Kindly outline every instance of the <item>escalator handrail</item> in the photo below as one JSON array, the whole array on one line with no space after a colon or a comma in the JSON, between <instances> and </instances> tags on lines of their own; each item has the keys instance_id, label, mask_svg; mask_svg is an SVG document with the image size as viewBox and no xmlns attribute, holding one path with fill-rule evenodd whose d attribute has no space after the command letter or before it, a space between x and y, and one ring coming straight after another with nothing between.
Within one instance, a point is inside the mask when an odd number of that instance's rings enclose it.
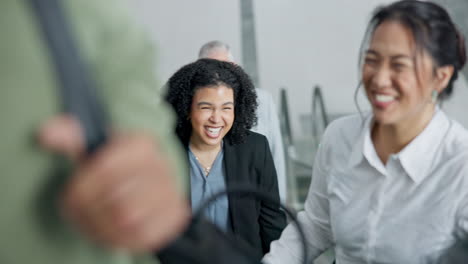
<instances>
[{"instance_id":1,"label":"escalator handrail","mask_svg":"<svg viewBox=\"0 0 468 264\"><path fill-rule=\"evenodd\" d=\"M289 114L289 108L287 98L287 93L286 88L282 87L280 91L280 112L282 116L284 119L284 124L285 128L284 130L285 134L284 137L289 141L288 144L293 145L293 138L291 130L291 126Z\"/></svg>"},{"instance_id":2,"label":"escalator handrail","mask_svg":"<svg viewBox=\"0 0 468 264\"><path fill-rule=\"evenodd\" d=\"M326 110L325 104L320 86L316 85L313 90L312 99L312 112L311 116L312 120L312 131L314 139L316 139L321 135L318 135L317 127L316 125L319 120L315 119L316 115L317 103L320 108L321 112L321 122L323 123L324 127L327 127L329 123L328 114Z\"/></svg>"}]
</instances>

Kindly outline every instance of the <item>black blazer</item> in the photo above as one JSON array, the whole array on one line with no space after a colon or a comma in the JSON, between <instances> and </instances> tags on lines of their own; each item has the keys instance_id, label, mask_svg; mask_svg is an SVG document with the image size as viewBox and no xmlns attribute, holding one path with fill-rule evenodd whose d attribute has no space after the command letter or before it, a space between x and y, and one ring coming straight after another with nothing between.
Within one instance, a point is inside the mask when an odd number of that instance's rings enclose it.
<instances>
[{"instance_id":1,"label":"black blazer","mask_svg":"<svg viewBox=\"0 0 468 264\"><path fill-rule=\"evenodd\" d=\"M243 143L233 145L229 140L224 140L223 148L224 152L224 160L226 183L227 187L235 185L245 185L254 186L259 190L272 196L280 202L276 171L267 138L260 134L250 131ZM261 201L249 195L232 195L228 197L230 222L233 233L237 238L247 243L252 250L252 254L256 255L259 259L264 255L269 252L271 242L278 239L286 225L286 215L280 208L270 203ZM188 152L188 141L185 145Z\"/></svg>"},{"instance_id":2,"label":"black blazer","mask_svg":"<svg viewBox=\"0 0 468 264\"><path fill-rule=\"evenodd\" d=\"M224 142L224 161L227 187L240 184L243 185L256 186L259 190L272 196L278 201L280 200L277 179L276 171L267 139L265 136L250 131L244 143L233 145L226 140ZM248 243L254 250L255 254L262 256L269 252L270 243L280 237L282 231L286 225L286 217L283 211L279 207L267 202L264 202L247 195L239 196L228 196L229 206L229 213L234 235Z\"/></svg>"}]
</instances>

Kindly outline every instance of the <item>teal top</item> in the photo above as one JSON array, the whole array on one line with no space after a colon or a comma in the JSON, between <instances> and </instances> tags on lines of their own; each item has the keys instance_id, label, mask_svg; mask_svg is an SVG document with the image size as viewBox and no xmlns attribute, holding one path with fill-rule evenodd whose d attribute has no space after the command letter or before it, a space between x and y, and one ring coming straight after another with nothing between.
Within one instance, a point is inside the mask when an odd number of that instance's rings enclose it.
<instances>
[{"instance_id":1,"label":"teal top","mask_svg":"<svg viewBox=\"0 0 468 264\"><path fill-rule=\"evenodd\" d=\"M0 124L1 129L0 146L0 264L63 264L125 264L156 263L150 256L131 256L122 252L110 252L94 245L77 232L60 217L56 204L63 183L70 173L70 169L62 159L44 151L36 145L34 138L38 125L59 112L61 108L56 76L39 28L26 0L1 0L0 5ZM160 98L157 84L154 78L153 55L150 42L138 28L131 24L117 1L101 0L63 0L66 14L70 21L81 53L96 82L115 129L146 131L153 134L160 147L171 160L182 189L187 174L185 166L175 166L177 162L184 163L177 141L173 135L173 114Z\"/></svg>"},{"instance_id":2,"label":"teal top","mask_svg":"<svg viewBox=\"0 0 468 264\"><path fill-rule=\"evenodd\" d=\"M196 212L203 203L212 196L218 192L226 190L226 183L225 168L223 163L224 159L224 152L222 147L215 159L207 176L205 174L205 170L189 147L188 152L190 169L191 207L193 212ZM227 195L221 197L208 206L208 207L204 212L204 216L210 221L218 226L222 230L226 232L232 231L229 219L229 204Z\"/></svg>"}]
</instances>

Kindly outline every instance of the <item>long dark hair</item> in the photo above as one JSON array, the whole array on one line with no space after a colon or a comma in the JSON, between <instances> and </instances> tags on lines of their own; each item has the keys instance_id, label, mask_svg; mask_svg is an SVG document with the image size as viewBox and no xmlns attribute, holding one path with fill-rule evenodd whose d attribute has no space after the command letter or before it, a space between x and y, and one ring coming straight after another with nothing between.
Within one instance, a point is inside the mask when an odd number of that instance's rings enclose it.
<instances>
[{"instance_id":1,"label":"long dark hair","mask_svg":"<svg viewBox=\"0 0 468 264\"><path fill-rule=\"evenodd\" d=\"M192 131L192 126L189 118L193 97L197 89L204 87L224 85L232 89L234 93L235 117L231 130L226 134L225 138L233 144L237 144L243 142L249 130L256 124L257 120L256 110L258 105L257 102L257 97L254 86L250 78L241 67L233 63L209 59L202 59L184 66L175 73L169 80L167 86L167 94L165 98L172 106L175 111L177 116L176 127L176 133L183 144L188 144Z\"/></svg>"}]
</instances>

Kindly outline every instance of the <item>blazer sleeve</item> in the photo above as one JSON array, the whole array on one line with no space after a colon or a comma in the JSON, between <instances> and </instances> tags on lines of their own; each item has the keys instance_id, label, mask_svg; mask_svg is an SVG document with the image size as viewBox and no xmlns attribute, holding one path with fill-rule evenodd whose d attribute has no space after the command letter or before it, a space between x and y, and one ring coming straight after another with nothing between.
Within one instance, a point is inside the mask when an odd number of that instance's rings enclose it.
<instances>
[{"instance_id":1,"label":"blazer sleeve","mask_svg":"<svg viewBox=\"0 0 468 264\"><path fill-rule=\"evenodd\" d=\"M263 253L265 254L269 252L271 242L278 239L286 225L286 215L277 204L273 204L262 200L260 207L259 223L260 227L260 236L262 240L262 245ZM260 170L259 168L262 185L262 190L272 196L275 200L280 201L276 171L267 139L265 137L261 146L263 154L263 160L259 160Z\"/></svg>"}]
</instances>

